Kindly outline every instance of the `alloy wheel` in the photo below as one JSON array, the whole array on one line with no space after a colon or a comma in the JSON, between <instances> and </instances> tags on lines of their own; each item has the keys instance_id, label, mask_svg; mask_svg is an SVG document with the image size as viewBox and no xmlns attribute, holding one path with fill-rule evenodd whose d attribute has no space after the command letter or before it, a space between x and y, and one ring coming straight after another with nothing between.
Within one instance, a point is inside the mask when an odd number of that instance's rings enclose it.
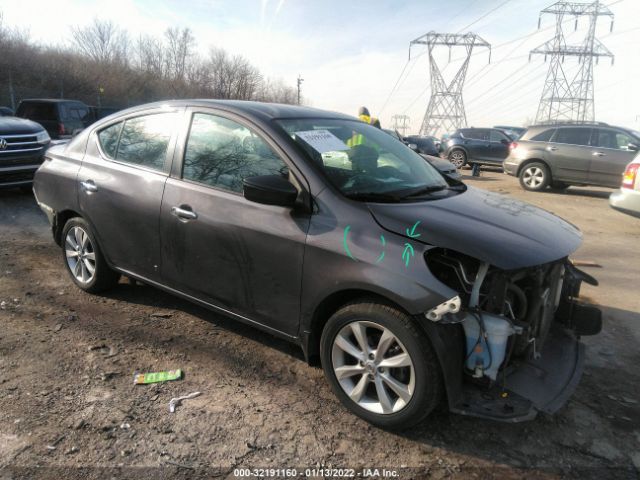
<instances>
[{"instance_id":1,"label":"alloy wheel","mask_svg":"<svg viewBox=\"0 0 640 480\"><path fill-rule=\"evenodd\" d=\"M73 226L68 232L65 239L65 255L68 266L75 279L81 283L86 284L90 283L93 279L95 275L96 265L96 260L94 248L87 232L82 228L78 226Z\"/></svg>"},{"instance_id":2,"label":"alloy wheel","mask_svg":"<svg viewBox=\"0 0 640 480\"><path fill-rule=\"evenodd\" d=\"M351 400L364 409L379 414L389 414L399 412L411 401L415 388L415 372L413 362L407 350L399 339L388 329L376 323L367 321L355 321L343 327L333 340L332 353L332 364L334 373L341 387Z\"/></svg>"},{"instance_id":3,"label":"alloy wheel","mask_svg":"<svg viewBox=\"0 0 640 480\"><path fill-rule=\"evenodd\" d=\"M524 184L533 189L538 188L544 181L545 176L544 171L540 168L536 166L532 166L525 169L523 173L523 180Z\"/></svg>"},{"instance_id":4,"label":"alloy wheel","mask_svg":"<svg viewBox=\"0 0 640 480\"><path fill-rule=\"evenodd\" d=\"M465 162L465 156L463 152L459 151L454 151L456 152L452 152L450 158L450 162L457 168L461 168L464 166Z\"/></svg>"}]
</instances>

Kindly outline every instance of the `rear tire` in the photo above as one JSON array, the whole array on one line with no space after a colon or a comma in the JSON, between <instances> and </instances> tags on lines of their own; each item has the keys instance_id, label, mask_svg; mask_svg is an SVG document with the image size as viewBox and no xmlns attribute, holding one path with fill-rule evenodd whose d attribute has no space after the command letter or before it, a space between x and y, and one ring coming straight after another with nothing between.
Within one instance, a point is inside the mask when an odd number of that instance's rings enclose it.
<instances>
[{"instance_id":1,"label":"rear tire","mask_svg":"<svg viewBox=\"0 0 640 480\"><path fill-rule=\"evenodd\" d=\"M337 397L350 411L376 426L389 429L402 429L420 422L437 406L442 394L442 379L439 364L428 338L415 324L410 316L387 305L363 302L350 304L340 309L329 319L322 333L320 351L322 364L325 375Z\"/></svg>"},{"instance_id":2,"label":"rear tire","mask_svg":"<svg viewBox=\"0 0 640 480\"><path fill-rule=\"evenodd\" d=\"M95 293L106 290L117 284L120 274L110 269L106 262L95 237L88 223L80 217L75 217L67 221L62 232L62 255L66 268L74 283L83 290L90 293Z\"/></svg>"},{"instance_id":3,"label":"rear tire","mask_svg":"<svg viewBox=\"0 0 640 480\"><path fill-rule=\"evenodd\" d=\"M467 165L467 155L463 150L459 149L455 149L450 152L448 156L448 160L457 168L460 169L466 165Z\"/></svg>"},{"instance_id":4,"label":"rear tire","mask_svg":"<svg viewBox=\"0 0 640 480\"><path fill-rule=\"evenodd\" d=\"M521 185L525 190L534 191L541 191L547 188L551 181L551 175L548 168L544 163L538 162L531 162L533 163L526 164L519 173L519 180Z\"/></svg>"}]
</instances>

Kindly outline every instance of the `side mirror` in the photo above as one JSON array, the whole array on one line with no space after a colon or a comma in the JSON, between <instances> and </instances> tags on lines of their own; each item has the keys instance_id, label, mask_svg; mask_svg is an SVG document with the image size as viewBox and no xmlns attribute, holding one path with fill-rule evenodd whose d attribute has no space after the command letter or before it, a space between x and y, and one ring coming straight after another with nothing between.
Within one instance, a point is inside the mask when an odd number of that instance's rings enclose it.
<instances>
[{"instance_id":1,"label":"side mirror","mask_svg":"<svg viewBox=\"0 0 640 480\"><path fill-rule=\"evenodd\" d=\"M501 139L500 142L501 143L505 145L509 145L511 142L509 140L505 139Z\"/></svg>"},{"instance_id":2,"label":"side mirror","mask_svg":"<svg viewBox=\"0 0 640 480\"><path fill-rule=\"evenodd\" d=\"M243 194L246 199L257 203L287 207L292 207L296 200L298 193L297 189L286 179L279 175L265 175L261 176L248 177L243 180Z\"/></svg>"},{"instance_id":3,"label":"side mirror","mask_svg":"<svg viewBox=\"0 0 640 480\"><path fill-rule=\"evenodd\" d=\"M418 152L418 148L417 144L413 143L409 143L407 146L412 150L416 152Z\"/></svg>"},{"instance_id":4,"label":"side mirror","mask_svg":"<svg viewBox=\"0 0 640 480\"><path fill-rule=\"evenodd\" d=\"M640 147L638 144L634 143L629 143L627 147L630 151L638 151L640 148Z\"/></svg>"}]
</instances>

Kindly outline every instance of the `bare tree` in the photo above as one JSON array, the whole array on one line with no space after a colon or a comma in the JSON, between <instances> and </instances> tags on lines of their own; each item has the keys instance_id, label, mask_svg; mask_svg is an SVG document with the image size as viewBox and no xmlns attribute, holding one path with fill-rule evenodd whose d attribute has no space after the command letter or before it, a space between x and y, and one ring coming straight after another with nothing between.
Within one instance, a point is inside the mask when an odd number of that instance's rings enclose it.
<instances>
[{"instance_id":1,"label":"bare tree","mask_svg":"<svg viewBox=\"0 0 640 480\"><path fill-rule=\"evenodd\" d=\"M97 63L108 64L116 62L126 64L128 63L127 57L129 48L129 40L128 33L118 27L111 21L103 21L96 18L91 24L85 27L72 27L72 33L73 41L77 50L92 59Z\"/></svg>"},{"instance_id":2,"label":"bare tree","mask_svg":"<svg viewBox=\"0 0 640 480\"><path fill-rule=\"evenodd\" d=\"M192 56L195 44L195 39L190 29L186 28L181 29L177 27L172 27L165 30L166 47L165 60L167 68L167 73L170 79L183 81L187 72L188 62Z\"/></svg>"}]
</instances>

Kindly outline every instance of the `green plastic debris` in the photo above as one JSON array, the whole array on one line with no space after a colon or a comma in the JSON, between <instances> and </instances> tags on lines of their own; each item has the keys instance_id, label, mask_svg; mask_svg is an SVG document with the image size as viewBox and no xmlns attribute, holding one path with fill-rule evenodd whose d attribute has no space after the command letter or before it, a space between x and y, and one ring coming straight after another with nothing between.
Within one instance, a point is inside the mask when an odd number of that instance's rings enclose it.
<instances>
[{"instance_id":1,"label":"green plastic debris","mask_svg":"<svg viewBox=\"0 0 640 480\"><path fill-rule=\"evenodd\" d=\"M145 373L134 373L134 384L149 384L182 379L182 372L181 368L176 370L172 370L159 372Z\"/></svg>"}]
</instances>

